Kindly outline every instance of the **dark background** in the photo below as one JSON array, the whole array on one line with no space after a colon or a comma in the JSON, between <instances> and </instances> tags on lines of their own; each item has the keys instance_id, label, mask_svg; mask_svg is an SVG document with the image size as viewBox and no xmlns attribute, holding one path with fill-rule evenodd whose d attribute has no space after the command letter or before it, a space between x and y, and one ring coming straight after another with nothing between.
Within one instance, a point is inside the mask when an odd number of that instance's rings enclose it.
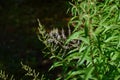
<instances>
[{"instance_id":1,"label":"dark background","mask_svg":"<svg viewBox=\"0 0 120 80\"><path fill-rule=\"evenodd\" d=\"M43 44L38 40L36 32L37 30L38 24L37 19L39 19L46 29L50 31L53 27L61 28L62 27L67 27L67 23L69 18L68 14L66 14L66 12L68 8L68 1L66 0L57 0L59 1L53 0L0 0L0 70L2 70L6 71L6 73L15 75L16 79L20 80L20 77L24 77L23 76L25 72L22 69L21 71L21 66L20 62L22 61L23 63L28 65L40 72L42 73L46 73L46 75L52 75L52 77L54 76L55 72L48 73L47 71L50 66L52 63L46 58L42 57L44 56L41 51L43 48ZM46 64L42 63L46 60L48 60Z\"/></svg>"}]
</instances>

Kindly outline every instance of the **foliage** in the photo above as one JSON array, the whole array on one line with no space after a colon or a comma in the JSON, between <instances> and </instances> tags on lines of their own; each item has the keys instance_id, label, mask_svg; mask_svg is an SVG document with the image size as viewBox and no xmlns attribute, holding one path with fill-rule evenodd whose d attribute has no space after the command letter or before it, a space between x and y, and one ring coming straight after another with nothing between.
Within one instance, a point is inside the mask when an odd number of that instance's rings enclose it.
<instances>
[{"instance_id":1,"label":"foliage","mask_svg":"<svg viewBox=\"0 0 120 80\"><path fill-rule=\"evenodd\" d=\"M26 76L30 76L33 77L33 80L41 80L38 78L39 74L40 73L36 73L35 70L31 69L29 66L25 65L22 63L21 62L22 68L26 71L28 72L24 75Z\"/></svg>"},{"instance_id":2,"label":"foliage","mask_svg":"<svg viewBox=\"0 0 120 80\"><path fill-rule=\"evenodd\" d=\"M57 69L61 70L60 71L58 76L57 74L56 80L116 80L120 79L120 8L119 10L120 6L119 7L120 1L118 0L103 0L105 1L99 0L72 0L70 3L71 6L69 10L72 14L72 18L69 22L69 28L71 25L75 28L72 32L68 27L68 31L69 35L67 37L63 28L60 35L59 32L56 28L54 32L47 33L43 26L41 24L39 20L38 19L39 25L38 31L39 29L38 37L40 41L44 44L45 48L43 49L43 53L45 56L53 61L53 65L50 67L49 71L54 71ZM21 63L23 69L28 72L25 75L33 78L33 80L41 80L45 80L46 76L42 75L41 79L39 77L39 73L36 73L36 71L32 69L28 66ZM1 71L0 76L3 80L6 80L9 76L5 74L6 73ZM13 80L13 77L10 79Z\"/></svg>"},{"instance_id":3,"label":"foliage","mask_svg":"<svg viewBox=\"0 0 120 80\"><path fill-rule=\"evenodd\" d=\"M65 57L64 57L57 55L51 56L57 59L59 56L59 59L55 62L54 63L50 69L50 70L55 68L61 66L62 68L61 76L58 79L72 80L70 79L76 80L80 79L87 80L91 79L96 80L116 80L120 79L120 54L120 12L119 7L120 1L118 0L107 0L103 1L93 0L73 0L70 4L72 5L71 9L70 9L73 16L70 21L69 24L70 25L74 25L75 28L72 35L67 39L66 44L70 44L68 43L72 40L80 40L81 42L80 46L79 44L79 50L77 46L66 53L65 52Z\"/></svg>"},{"instance_id":4,"label":"foliage","mask_svg":"<svg viewBox=\"0 0 120 80\"><path fill-rule=\"evenodd\" d=\"M5 73L6 72L1 70L0 73L0 79L5 80L9 80L7 79L11 80L15 80L13 77L13 75L10 77Z\"/></svg>"},{"instance_id":5,"label":"foliage","mask_svg":"<svg viewBox=\"0 0 120 80\"><path fill-rule=\"evenodd\" d=\"M33 69L27 65L24 65L21 61L22 68L26 71L28 72L25 74L25 76L32 77L32 80L46 80L45 75L44 77L44 73L41 77L39 74L39 72L36 72L35 69ZM30 79L31 79L31 78L30 77Z\"/></svg>"}]
</instances>

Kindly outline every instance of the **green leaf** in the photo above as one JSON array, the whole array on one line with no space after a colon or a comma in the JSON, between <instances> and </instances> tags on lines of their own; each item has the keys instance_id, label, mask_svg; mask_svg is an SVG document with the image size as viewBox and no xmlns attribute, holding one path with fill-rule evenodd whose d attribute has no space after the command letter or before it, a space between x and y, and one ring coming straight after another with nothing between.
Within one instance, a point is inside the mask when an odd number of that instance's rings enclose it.
<instances>
[{"instance_id":1,"label":"green leaf","mask_svg":"<svg viewBox=\"0 0 120 80\"><path fill-rule=\"evenodd\" d=\"M106 43L111 41L119 37L117 36L113 36L109 37L107 40L103 41L106 42Z\"/></svg>"},{"instance_id":2,"label":"green leaf","mask_svg":"<svg viewBox=\"0 0 120 80\"><path fill-rule=\"evenodd\" d=\"M104 28L101 26L100 26L96 28L95 33L97 35L101 33L102 31L103 33Z\"/></svg>"},{"instance_id":3,"label":"green leaf","mask_svg":"<svg viewBox=\"0 0 120 80\"><path fill-rule=\"evenodd\" d=\"M83 44L84 43L90 45L89 38L88 37L84 38L86 37L80 37L80 41L81 39Z\"/></svg>"},{"instance_id":4,"label":"green leaf","mask_svg":"<svg viewBox=\"0 0 120 80\"><path fill-rule=\"evenodd\" d=\"M104 25L104 29L105 28L103 32L101 33L104 34L113 27L111 26Z\"/></svg>"},{"instance_id":5,"label":"green leaf","mask_svg":"<svg viewBox=\"0 0 120 80\"><path fill-rule=\"evenodd\" d=\"M118 53L115 53L111 58L112 61L116 60L119 55Z\"/></svg>"},{"instance_id":6,"label":"green leaf","mask_svg":"<svg viewBox=\"0 0 120 80\"><path fill-rule=\"evenodd\" d=\"M83 51L85 52L82 52L81 58L79 62L78 61L78 65L84 64L83 63L84 61L90 58L87 57L90 52L90 47L85 47L87 48Z\"/></svg>"},{"instance_id":7,"label":"green leaf","mask_svg":"<svg viewBox=\"0 0 120 80\"><path fill-rule=\"evenodd\" d=\"M78 32L73 33L67 40L65 44L69 43L71 40L75 39L79 39L81 32L82 31L78 31Z\"/></svg>"},{"instance_id":8,"label":"green leaf","mask_svg":"<svg viewBox=\"0 0 120 80\"><path fill-rule=\"evenodd\" d=\"M83 44L85 43L82 43L80 47L79 52L80 53L86 49L88 47Z\"/></svg>"},{"instance_id":9,"label":"green leaf","mask_svg":"<svg viewBox=\"0 0 120 80\"><path fill-rule=\"evenodd\" d=\"M77 51L79 50L76 48L71 50L70 50L67 55L68 55Z\"/></svg>"},{"instance_id":10,"label":"green leaf","mask_svg":"<svg viewBox=\"0 0 120 80\"><path fill-rule=\"evenodd\" d=\"M76 52L74 53L73 53L67 56L64 60L70 62L71 60L78 59L81 57L80 54L81 53Z\"/></svg>"},{"instance_id":11,"label":"green leaf","mask_svg":"<svg viewBox=\"0 0 120 80\"><path fill-rule=\"evenodd\" d=\"M51 56L50 59L54 59L63 60L63 58L59 56Z\"/></svg>"},{"instance_id":12,"label":"green leaf","mask_svg":"<svg viewBox=\"0 0 120 80\"><path fill-rule=\"evenodd\" d=\"M94 69L94 68L95 67L91 66L87 68L85 72L85 80L90 80L91 76L92 78L92 73Z\"/></svg>"},{"instance_id":13,"label":"green leaf","mask_svg":"<svg viewBox=\"0 0 120 80\"><path fill-rule=\"evenodd\" d=\"M118 43L117 48L120 48L120 33L118 37L119 37L119 39Z\"/></svg>"},{"instance_id":14,"label":"green leaf","mask_svg":"<svg viewBox=\"0 0 120 80\"><path fill-rule=\"evenodd\" d=\"M54 68L61 66L62 66L64 65L60 62L56 62L50 67L49 71L53 69Z\"/></svg>"},{"instance_id":15,"label":"green leaf","mask_svg":"<svg viewBox=\"0 0 120 80\"><path fill-rule=\"evenodd\" d=\"M114 80L120 80L120 75L119 75L115 77Z\"/></svg>"},{"instance_id":16,"label":"green leaf","mask_svg":"<svg viewBox=\"0 0 120 80\"><path fill-rule=\"evenodd\" d=\"M77 75L80 75L78 76L83 75L84 71L85 70L79 70L77 71L71 71L69 72L67 77L66 80L70 80L70 77L72 79L73 78Z\"/></svg>"}]
</instances>

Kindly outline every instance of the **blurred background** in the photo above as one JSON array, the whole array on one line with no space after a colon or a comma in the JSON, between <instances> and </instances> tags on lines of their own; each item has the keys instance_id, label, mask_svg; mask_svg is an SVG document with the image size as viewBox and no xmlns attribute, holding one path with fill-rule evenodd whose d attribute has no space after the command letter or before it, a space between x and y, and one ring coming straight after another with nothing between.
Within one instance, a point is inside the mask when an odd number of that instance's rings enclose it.
<instances>
[{"instance_id":1,"label":"blurred background","mask_svg":"<svg viewBox=\"0 0 120 80\"><path fill-rule=\"evenodd\" d=\"M47 59L43 57L43 55L41 51L43 49L43 45L38 39L36 32L38 25L37 19L39 19L42 24L44 25L47 30L50 30L55 27L59 28L63 27L63 28L67 27L67 23L69 19L70 15L68 14L66 14L69 4L68 5L68 0L57 0L59 1L53 0L0 0L0 70L2 70L6 71L6 73L10 74L14 74L18 80L20 79L18 78L23 76L25 72L21 70L21 66L20 61L24 62L23 63L28 65L40 72L43 73L48 73L49 76L49 74L47 71L51 64L51 62L49 62L49 60L45 63L44 63ZM50 78L52 73L55 74L55 72L51 72L50 74ZM21 74L21 75L18 74L22 73Z\"/></svg>"}]
</instances>

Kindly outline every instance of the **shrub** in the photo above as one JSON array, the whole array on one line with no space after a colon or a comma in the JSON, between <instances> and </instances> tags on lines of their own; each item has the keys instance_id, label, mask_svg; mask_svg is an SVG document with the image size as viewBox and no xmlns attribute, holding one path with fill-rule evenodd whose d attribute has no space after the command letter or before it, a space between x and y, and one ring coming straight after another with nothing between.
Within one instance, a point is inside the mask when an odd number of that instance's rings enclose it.
<instances>
[{"instance_id":1,"label":"shrub","mask_svg":"<svg viewBox=\"0 0 120 80\"><path fill-rule=\"evenodd\" d=\"M62 67L61 76L58 77L58 79L71 80L87 80L91 79L96 80L116 80L120 79L120 54L120 18L119 7L120 1L118 0L107 0L103 1L99 0L74 0L69 4L71 4L71 8L69 9L71 12L73 17L71 19L69 23L69 25L74 25L75 29L74 27L73 35L72 33L69 38L65 41L66 45L70 43L70 41L79 40L81 41L81 44L78 45L78 47L73 48L67 52L66 51L64 57L60 55L52 55L51 59L52 58L53 58L57 59L51 67L50 70L54 69L57 67ZM58 54L62 54L64 53L60 53ZM73 43L76 44L78 43Z\"/></svg>"}]
</instances>

